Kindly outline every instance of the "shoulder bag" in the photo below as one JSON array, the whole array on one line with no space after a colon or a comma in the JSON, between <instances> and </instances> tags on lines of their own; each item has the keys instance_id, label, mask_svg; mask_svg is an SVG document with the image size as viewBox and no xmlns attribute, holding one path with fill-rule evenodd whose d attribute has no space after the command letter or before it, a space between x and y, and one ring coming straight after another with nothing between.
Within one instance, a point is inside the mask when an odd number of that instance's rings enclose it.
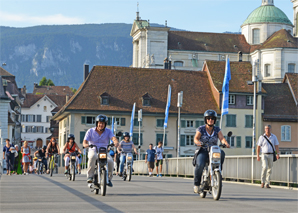
<instances>
[{"instance_id":1,"label":"shoulder bag","mask_svg":"<svg viewBox=\"0 0 298 213\"><path fill-rule=\"evenodd\" d=\"M273 154L272 152L273 156L273 161L274 163L277 159L275 150L272 144L268 138L264 135L262 136L268 141L272 148L273 150Z\"/></svg>"}]
</instances>

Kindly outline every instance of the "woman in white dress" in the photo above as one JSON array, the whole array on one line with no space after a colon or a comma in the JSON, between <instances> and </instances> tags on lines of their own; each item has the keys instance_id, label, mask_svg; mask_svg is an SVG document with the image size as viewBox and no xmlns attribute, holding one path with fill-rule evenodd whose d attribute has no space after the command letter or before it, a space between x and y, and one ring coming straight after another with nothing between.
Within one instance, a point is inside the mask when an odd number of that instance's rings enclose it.
<instances>
[{"instance_id":1,"label":"woman in white dress","mask_svg":"<svg viewBox=\"0 0 298 213\"><path fill-rule=\"evenodd\" d=\"M30 146L29 148L28 143L27 141L24 141L24 144L21 149L22 157L23 155L22 161L24 165L24 175L28 175L28 170L30 161L29 157L31 152Z\"/></svg>"}]
</instances>

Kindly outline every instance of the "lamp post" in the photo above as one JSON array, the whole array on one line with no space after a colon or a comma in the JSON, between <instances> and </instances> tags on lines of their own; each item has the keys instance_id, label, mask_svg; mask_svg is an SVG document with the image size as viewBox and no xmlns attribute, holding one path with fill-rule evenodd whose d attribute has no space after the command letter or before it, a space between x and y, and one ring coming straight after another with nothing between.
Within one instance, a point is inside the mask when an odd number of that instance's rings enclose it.
<instances>
[{"instance_id":1,"label":"lamp post","mask_svg":"<svg viewBox=\"0 0 298 213\"><path fill-rule=\"evenodd\" d=\"M139 144L138 155L138 160L140 160L140 153L141 139L141 129L142 115L142 109L138 110L138 115L139 129L139 141L138 139L139 143L138 146Z\"/></svg>"},{"instance_id":2,"label":"lamp post","mask_svg":"<svg viewBox=\"0 0 298 213\"><path fill-rule=\"evenodd\" d=\"M182 107L183 101L183 91L180 91L178 94L178 99L177 103L178 111L178 129L177 133L178 131L177 146L177 177L179 173L178 172L178 159L180 156L180 108Z\"/></svg>"}]
</instances>

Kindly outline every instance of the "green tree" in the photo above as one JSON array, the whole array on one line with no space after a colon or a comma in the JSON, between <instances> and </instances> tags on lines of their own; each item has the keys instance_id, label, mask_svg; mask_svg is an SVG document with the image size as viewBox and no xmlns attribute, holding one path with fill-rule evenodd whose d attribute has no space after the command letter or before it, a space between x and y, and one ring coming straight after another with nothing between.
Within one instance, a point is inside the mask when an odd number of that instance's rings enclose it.
<instances>
[{"instance_id":1,"label":"green tree","mask_svg":"<svg viewBox=\"0 0 298 213\"><path fill-rule=\"evenodd\" d=\"M71 88L72 92L75 94L77 90L76 88Z\"/></svg>"},{"instance_id":2,"label":"green tree","mask_svg":"<svg viewBox=\"0 0 298 213\"><path fill-rule=\"evenodd\" d=\"M47 86L55 86L52 80L50 79L48 79L47 84Z\"/></svg>"},{"instance_id":3,"label":"green tree","mask_svg":"<svg viewBox=\"0 0 298 213\"><path fill-rule=\"evenodd\" d=\"M52 80L50 79L46 79L46 77L43 77L39 83L39 86L55 86Z\"/></svg>"}]
</instances>

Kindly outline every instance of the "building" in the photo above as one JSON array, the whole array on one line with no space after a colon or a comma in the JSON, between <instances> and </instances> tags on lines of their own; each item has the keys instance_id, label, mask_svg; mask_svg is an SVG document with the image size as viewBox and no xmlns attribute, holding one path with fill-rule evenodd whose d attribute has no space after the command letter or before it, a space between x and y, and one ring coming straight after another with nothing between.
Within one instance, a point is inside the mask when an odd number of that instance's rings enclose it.
<instances>
[{"instance_id":1,"label":"building","mask_svg":"<svg viewBox=\"0 0 298 213\"><path fill-rule=\"evenodd\" d=\"M132 67L153 68L162 68L164 59L170 60L172 69L201 71L205 60L216 60L220 61L225 60L225 56L229 55L231 61L239 61L239 53L244 61L248 61L252 63L259 62L258 78L264 82L275 83L281 83L286 72L298 73L298 59L297 30L297 10L298 5L297 0L292 0L294 7L294 25L280 9L274 6L274 0L262 0L262 4L251 13L244 22L241 27L241 34L210 33L200 32L178 31L172 31L167 27L151 27L148 21L140 19L138 12L136 19L133 24L130 35L133 37L133 60Z\"/></svg>"},{"instance_id":2,"label":"building","mask_svg":"<svg viewBox=\"0 0 298 213\"><path fill-rule=\"evenodd\" d=\"M177 137L177 115L178 111L177 104L178 92L183 91L184 96L181 111L182 126L181 137L181 156L190 155L194 153L195 147L193 141L193 136L197 127L203 123L203 113L210 108L216 110L219 114L219 110L213 97L206 72L182 71L158 69L150 69L119 67L94 66L86 79L82 84L76 93L52 119L59 121L59 146L62 147L66 142L67 135L71 133L75 135L76 140L81 148L86 131L90 128L95 126L95 117L99 114L106 114L109 118L108 128L111 124L111 117L114 116L117 123L117 130L122 132L129 131L132 107L136 102L136 111L142 108L143 114L143 120L141 126L141 151L143 159L150 143L157 144L157 142L163 140L163 127L168 89L169 84L172 88L171 105L169 111L168 129L166 129L165 142L165 157L176 157ZM139 125L136 118L134 122L133 139L134 143L138 144L138 130Z\"/></svg>"}]
</instances>

